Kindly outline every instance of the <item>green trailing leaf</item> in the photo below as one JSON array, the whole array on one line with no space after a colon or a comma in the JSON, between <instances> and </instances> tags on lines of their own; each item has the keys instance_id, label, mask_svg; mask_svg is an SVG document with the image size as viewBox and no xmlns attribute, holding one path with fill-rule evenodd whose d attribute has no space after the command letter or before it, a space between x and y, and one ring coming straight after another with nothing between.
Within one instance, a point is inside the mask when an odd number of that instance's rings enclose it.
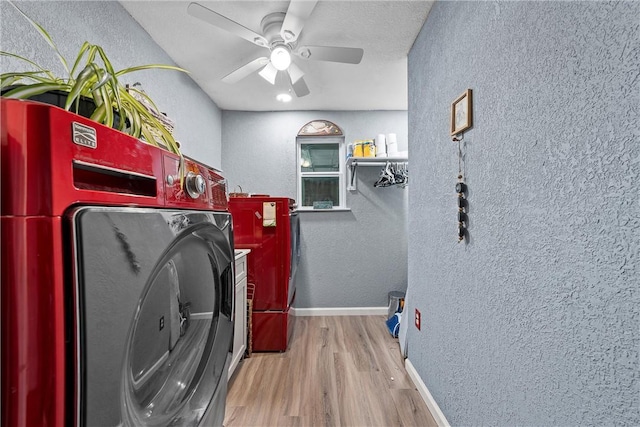
<instances>
[{"instance_id":1,"label":"green trailing leaf","mask_svg":"<svg viewBox=\"0 0 640 427\"><path fill-rule=\"evenodd\" d=\"M130 122L131 120L131 126L132 128L130 132L131 135L137 138L139 138L141 134L141 127L142 127L140 114L134 109L128 108L126 109Z\"/></svg>"},{"instance_id":2,"label":"green trailing leaf","mask_svg":"<svg viewBox=\"0 0 640 427\"><path fill-rule=\"evenodd\" d=\"M90 118L90 119L95 121L99 123L104 123L106 115L106 106L104 103L95 109Z\"/></svg>"},{"instance_id":3,"label":"green trailing leaf","mask_svg":"<svg viewBox=\"0 0 640 427\"><path fill-rule=\"evenodd\" d=\"M11 72L0 74L0 79L2 79L16 76L24 78L33 78L33 76L38 76L44 73L43 71L33 71L29 72Z\"/></svg>"},{"instance_id":4,"label":"green trailing leaf","mask_svg":"<svg viewBox=\"0 0 640 427\"><path fill-rule=\"evenodd\" d=\"M52 80L58 80L50 71L45 69L36 63L26 58L19 55L3 51L0 51L0 55L2 56L6 56L15 58L26 62L43 72L47 74L50 78Z\"/></svg>"},{"instance_id":5,"label":"green trailing leaf","mask_svg":"<svg viewBox=\"0 0 640 427\"><path fill-rule=\"evenodd\" d=\"M19 82L25 78L22 76L3 76L0 80L0 90L4 90L5 88L13 85Z\"/></svg>"},{"instance_id":6,"label":"green trailing leaf","mask_svg":"<svg viewBox=\"0 0 640 427\"><path fill-rule=\"evenodd\" d=\"M146 143L156 146L158 146L158 144L153 135L146 126L143 125L141 128L141 132L143 137L144 138Z\"/></svg>"},{"instance_id":7,"label":"green trailing leaf","mask_svg":"<svg viewBox=\"0 0 640 427\"><path fill-rule=\"evenodd\" d=\"M52 38L47 32L41 25L34 21L29 17L19 8L15 4L9 0L9 2L29 23L36 29L55 52L58 58L63 65L67 73L69 74L69 68L67 63L64 57L62 56Z\"/></svg>"},{"instance_id":8,"label":"green trailing leaf","mask_svg":"<svg viewBox=\"0 0 640 427\"><path fill-rule=\"evenodd\" d=\"M51 83L51 80L45 77L41 77L42 71L33 71L35 72L11 73L5 73L0 75L0 88L4 89L5 88L19 83L25 79L29 84L38 83Z\"/></svg>"},{"instance_id":9,"label":"green trailing leaf","mask_svg":"<svg viewBox=\"0 0 640 427\"><path fill-rule=\"evenodd\" d=\"M81 62L86 51L90 49L92 46L89 42L85 41L82 45L76 57L76 61L75 61L73 66L69 73L71 79L75 75L78 68Z\"/></svg>"},{"instance_id":10,"label":"green trailing leaf","mask_svg":"<svg viewBox=\"0 0 640 427\"><path fill-rule=\"evenodd\" d=\"M124 109L121 109L122 114L121 114L118 128L119 130L124 132L125 130L126 124L129 123L129 126L132 126L132 119L131 114L128 110ZM133 135L133 130L132 129L128 129L127 128L126 133Z\"/></svg>"},{"instance_id":11,"label":"green trailing leaf","mask_svg":"<svg viewBox=\"0 0 640 427\"><path fill-rule=\"evenodd\" d=\"M58 90L65 91L69 89L66 85L56 84L39 83L37 84L27 85L23 85L9 91L2 95L3 97L19 99L27 99L33 96L42 94L46 92L51 91Z\"/></svg>"},{"instance_id":12,"label":"green trailing leaf","mask_svg":"<svg viewBox=\"0 0 640 427\"><path fill-rule=\"evenodd\" d=\"M106 70L108 74L111 78L111 83L113 86L115 98L114 101L117 106L119 111L121 107L120 90L117 76L112 65L104 51L100 46L96 46L97 51L101 58Z\"/></svg>"},{"instance_id":13,"label":"green trailing leaf","mask_svg":"<svg viewBox=\"0 0 640 427\"><path fill-rule=\"evenodd\" d=\"M153 69L164 69L178 71L183 72L189 74L189 71L179 67L175 66L159 64L151 64L147 65L130 67L125 69L119 70L116 74L117 77L133 72L138 71Z\"/></svg>"},{"instance_id":14,"label":"green trailing leaf","mask_svg":"<svg viewBox=\"0 0 640 427\"><path fill-rule=\"evenodd\" d=\"M86 88L90 83L91 78L95 77L96 73L96 68L91 66L91 64L89 64L81 71L71 89L67 97L64 109L69 110L72 104L82 95Z\"/></svg>"},{"instance_id":15,"label":"green trailing leaf","mask_svg":"<svg viewBox=\"0 0 640 427\"><path fill-rule=\"evenodd\" d=\"M104 51L100 46L96 46L96 51L100 57L105 67L105 69L109 75L115 78L117 77L112 65L109 60Z\"/></svg>"},{"instance_id":16,"label":"green trailing leaf","mask_svg":"<svg viewBox=\"0 0 640 427\"><path fill-rule=\"evenodd\" d=\"M111 80L111 76L103 70L99 70L99 74L100 76L98 80L91 86L91 90L93 91L99 89Z\"/></svg>"},{"instance_id":17,"label":"green trailing leaf","mask_svg":"<svg viewBox=\"0 0 640 427\"><path fill-rule=\"evenodd\" d=\"M103 105L105 108L105 112L106 114L104 122L103 122L106 126L113 127L114 119L113 109L107 89L102 85L93 93L99 93L103 101Z\"/></svg>"},{"instance_id":18,"label":"green trailing leaf","mask_svg":"<svg viewBox=\"0 0 640 427\"><path fill-rule=\"evenodd\" d=\"M99 106L103 104L108 104L108 99L105 99L102 92L98 86L97 88L97 83L103 71L97 68L95 76L91 78L89 82L87 82L87 87L90 92L91 93L96 104Z\"/></svg>"}]
</instances>

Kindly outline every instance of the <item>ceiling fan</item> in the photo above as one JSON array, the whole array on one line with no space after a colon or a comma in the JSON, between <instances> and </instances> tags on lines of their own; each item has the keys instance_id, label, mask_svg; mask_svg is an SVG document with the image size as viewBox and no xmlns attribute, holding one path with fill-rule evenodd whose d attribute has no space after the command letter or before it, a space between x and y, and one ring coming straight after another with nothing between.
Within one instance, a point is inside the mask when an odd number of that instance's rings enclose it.
<instances>
[{"instance_id":1,"label":"ceiling fan","mask_svg":"<svg viewBox=\"0 0 640 427\"><path fill-rule=\"evenodd\" d=\"M296 96L301 97L308 95L310 91L303 78L304 74L300 68L292 61L292 54L306 60L326 61L353 64L360 64L364 51L360 48L321 46L299 46L298 41L305 22L317 4L317 0L291 0L286 14L281 12L277 12L269 14L263 18L261 23L262 35L257 33L226 17L197 3L190 3L187 10L189 14L270 51L269 56L260 57L253 60L223 77L222 82L233 84L259 70L259 75L274 86L279 72L286 74Z\"/></svg>"}]
</instances>

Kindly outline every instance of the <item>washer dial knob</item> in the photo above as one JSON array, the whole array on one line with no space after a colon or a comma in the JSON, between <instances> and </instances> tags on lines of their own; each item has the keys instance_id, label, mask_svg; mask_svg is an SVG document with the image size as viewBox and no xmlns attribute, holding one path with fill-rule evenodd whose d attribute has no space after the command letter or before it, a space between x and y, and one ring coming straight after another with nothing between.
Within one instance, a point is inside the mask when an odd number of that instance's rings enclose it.
<instances>
[{"instance_id":1,"label":"washer dial knob","mask_svg":"<svg viewBox=\"0 0 640 427\"><path fill-rule=\"evenodd\" d=\"M189 172L185 179L185 189L187 193L191 198L195 199L205 193L206 187L205 181L202 175Z\"/></svg>"}]
</instances>

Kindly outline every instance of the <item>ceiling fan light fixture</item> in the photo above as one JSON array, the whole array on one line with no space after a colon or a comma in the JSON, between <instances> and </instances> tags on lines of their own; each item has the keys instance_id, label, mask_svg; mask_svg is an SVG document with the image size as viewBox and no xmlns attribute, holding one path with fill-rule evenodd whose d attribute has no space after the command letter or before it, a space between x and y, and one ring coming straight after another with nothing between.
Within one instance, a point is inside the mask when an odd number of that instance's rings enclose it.
<instances>
[{"instance_id":1,"label":"ceiling fan light fixture","mask_svg":"<svg viewBox=\"0 0 640 427\"><path fill-rule=\"evenodd\" d=\"M277 70L283 71L287 69L291 63L291 56L289 51L284 45L279 45L274 48L271 52L270 58L271 62Z\"/></svg>"},{"instance_id":2,"label":"ceiling fan light fixture","mask_svg":"<svg viewBox=\"0 0 640 427\"><path fill-rule=\"evenodd\" d=\"M286 93L281 93L276 96L276 98L277 100L284 103L290 102L292 100L292 96L290 94Z\"/></svg>"}]
</instances>

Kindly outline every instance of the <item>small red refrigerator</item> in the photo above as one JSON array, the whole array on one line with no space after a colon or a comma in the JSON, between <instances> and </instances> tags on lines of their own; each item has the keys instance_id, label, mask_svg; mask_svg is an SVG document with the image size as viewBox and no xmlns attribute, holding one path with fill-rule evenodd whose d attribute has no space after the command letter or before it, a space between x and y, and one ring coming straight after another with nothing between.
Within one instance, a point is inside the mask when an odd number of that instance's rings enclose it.
<instances>
[{"instance_id":1,"label":"small red refrigerator","mask_svg":"<svg viewBox=\"0 0 640 427\"><path fill-rule=\"evenodd\" d=\"M252 249L247 259L248 263L248 282L255 285L253 300L252 329L252 345L254 351L286 351L293 329L293 315L289 315L295 296L295 277L300 255L300 236L299 219L294 199L281 197L232 197L229 201L229 207L233 220L235 249Z\"/></svg>"}]
</instances>

